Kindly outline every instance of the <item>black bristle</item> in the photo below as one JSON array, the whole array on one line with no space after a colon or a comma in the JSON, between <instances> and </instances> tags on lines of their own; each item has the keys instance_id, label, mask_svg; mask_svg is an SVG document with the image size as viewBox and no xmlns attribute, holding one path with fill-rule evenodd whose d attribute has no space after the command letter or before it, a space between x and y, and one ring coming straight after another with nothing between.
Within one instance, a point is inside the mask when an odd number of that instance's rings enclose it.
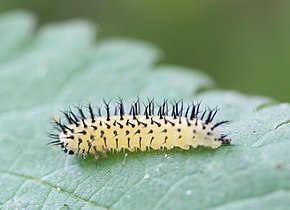
<instances>
[{"instance_id":1,"label":"black bristle","mask_svg":"<svg viewBox=\"0 0 290 210\"><path fill-rule=\"evenodd\" d=\"M206 109L205 109L202 114L201 118L199 119L203 120L204 117L208 110Z\"/></svg>"},{"instance_id":2,"label":"black bristle","mask_svg":"<svg viewBox=\"0 0 290 210\"><path fill-rule=\"evenodd\" d=\"M107 119L105 120L110 121L110 108L109 103L110 105L111 99L108 103L104 100L103 100L105 107L107 115Z\"/></svg>"},{"instance_id":3,"label":"black bristle","mask_svg":"<svg viewBox=\"0 0 290 210\"><path fill-rule=\"evenodd\" d=\"M207 118L205 122L205 124L207 124L211 122L212 114L213 114L213 110L211 110L209 109L208 117Z\"/></svg>"},{"instance_id":4,"label":"black bristle","mask_svg":"<svg viewBox=\"0 0 290 210\"><path fill-rule=\"evenodd\" d=\"M158 111L157 115L159 115L159 119L163 119L162 114L162 105L160 105Z\"/></svg>"},{"instance_id":5,"label":"black bristle","mask_svg":"<svg viewBox=\"0 0 290 210\"><path fill-rule=\"evenodd\" d=\"M188 113L191 107L192 106L188 104L186 111L184 116L187 118L188 118Z\"/></svg>"},{"instance_id":6,"label":"black bristle","mask_svg":"<svg viewBox=\"0 0 290 210\"><path fill-rule=\"evenodd\" d=\"M211 109L213 110L209 109L209 113L207 119L205 123L207 124L212 122L214 118L218 111L218 108L214 108L216 109Z\"/></svg>"},{"instance_id":7,"label":"black bristle","mask_svg":"<svg viewBox=\"0 0 290 210\"><path fill-rule=\"evenodd\" d=\"M137 100L138 110L136 112L139 116L141 113L140 100L140 98L139 95Z\"/></svg>"},{"instance_id":8,"label":"black bristle","mask_svg":"<svg viewBox=\"0 0 290 210\"><path fill-rule=\"evenodd\" d=\"M67 132L65 126L63 124L62 125L60 121L58 121L54 120L54 122L58 127L59 125L59 127L65 135L66 133L67 135Z\"/></svg>"},{"instance_id":9,"label":"black bristle","mask_svg":"<svg viewBox=\"0 0 290 210\"><path fill-rule=\"evenodd\" d=\"M137 102L134 102L134 106L133 109L134 109L133 112L135 112L135 115L138 115L138 105ZM135 111L134 110L135 110Z\"/></svg>"},{"instance_id":10,"label":"black bristle","mask_svg":"<svg viewBox=\"0 0 290 210\"><path fill-rule=\"evenodd\" d=\"M221 121L215 124L211 129L212 130L213 130L217 127L223 124L229 123L229 121L227 120L223 121Z\"/></svg>"},{"instance_id":11,"label":"black bristle","mask_svg":"<svg viewBox=\"0 0 290 210\"><path fill-rule=\"evenodd\" d=\"M195 104L193 102L192 105L192 109L190 117L190 120L194 120L192 119L196 118L196 108L197 108Z\"/></svg>"},{"instance_id":12,"label":"black bristle","mask_svg":"<svg viewBox=\"0 0 290 210\"><path fill-rule=\"evenodd\" d=\"M165 107L166 105L165 115L168 116L169 114L169 109L168 102L167 100Z\"/></svg>"},{"instance_id":13,"label":"black bristle","mask_svg":"<svg viewBox=\"0 0 290 210\"><path fill-rule=\"evenodd\" d=\"M64 127L72 133L74 132L74 129L67 127L69 126L63 125Z\"/></svg>"},{"instance_id":14,"label":"black bristle","mask_svg":"<svg viewBox=\"0 0 290 210\"><path fill-rule=\"evenodd\" d=\"M79 125L77 121L70 116L70 118L74 125L75 124L77 127ZM70 113L70 115L71 115L71 114Z\"/></svg>"},{"instance_id":15,"label":"black bristle","mask_svg":"<svg viewBox=\"0 0 290 210\"><path fill-rule=\"evenodd\" d=\"M172 115L174 119L177 119L175 111L176 109L175 110L175 105L172 105L172 110L171 117Z\"/></svg>"},{"instance_id":16,"label":"black bristle","mask_svg":"<svg viewBox=\"0 0 290 210\"><path fill-rule=\"evenodd\" d=\"M144 105L145 107L144 115L146 116L146 119L149 119L148 110L149 105L145 106L147 105Z\"/></svg>"},{"instance_id":17,"label":"black bristle","mask_svg":"<svg viewBox=\"0 0 290 210\"><path fill-rule=\"evenodd\" d=\"M125 113L124 109L123 100L122 98L119 98L119 102L120 100L119 104L120 116L120 120L123 120L124 118Z\"/></svg>"},{"instance_id":18,"label":"black bristle","mask_svg":"<svg viewBox=\"0 0 290 210\"><path fill-rule=\"evenodd\" d=\"M48 134L48 137L52 139L59 139L59 135L57 134Z\"/></svg>"},{"instance_id":19,"label":"black bristle","mask_svg":"<svg viewBox=\"0 0 290 210\"><path fill-rule=\"evenodd\" d=\"M152 115L155 115L155 104L153 100L152 101Z\"/></svg>"},{"instance_id":20,"label":"black bristle","mask_svg":"<svg viewBox=\"0 0 290 210\"><path fill-rule=\"evenodd\" d=\"M158 125L158 127L161 127L161 123L154 121L152 117L151 119L151 124L155 124L154 123Z\"/></svg>"},{"instance_id":21,"label":"black bristle","mask_svg":"<svg viewBox=\"0 0 290 210\"><path fill-rule=\"evenodd\" d=\"M46 144L48 145L53 145L60 142L60 140L54 140L56 141L52 141L48 143Z\"/></svg>"},{"instance_id":22,"label":"black bristle","mask_svg":"<svg viewBox=\"0 0 290 210\"><path fill-rule=\"evenodd\" d=\"M132 115L133 109L133 107L132 104L129 112L129 115Z\"/></svg>"},{"instance_id":23,"label":"black bristle","mask_svg":"<svg viewBox=\"0 0 290 210\"><path fill-rule=\"evenodd\" d=\"M133 100L133 104L135 111L135 115L139 115L140 113L140 98L138 97L136 102L134 101Z\"/></svg>"},{"instance_id":24,"label":"black bristle","mask_svg":"<svg viewBox=\"0 0 290 210\"><path fill-rule=\"evenodd\" d=\"M67 152L67 148L68 144L67 142L64 146L63 151Z\"/></svg>"},{"instance_id":25,"label":"black bristle","mask_svg":"<svg viewBox=\"0 0 290 210\"><path fill-rule=\"evenodd\" d=\"M82 139L79 138L78 141L78 146L77 155L76 156L78 157L80 149L80 144L82 143Z\"/></svg>"},{"instance_id":26,"label":"black bristle","mask_svg":"<svg viewBox=\"0 0 290 210\"><path fill-rule=\"evenodd\" d=\"M151 115L151 103L149 98L147 98L148 106L147 104L148 108L148 115Z\"/></svg>"},{"instance_id":27,"label":"black bristle","mask_svg":"<svg viewBox=\"0 0 290 210\"><path fill-rule=\"evenodd\" d=\"M165 120L165 124L169 123L173 126L176 124L166 119L163 120Z\"/></svg>"},{"instance_id":28,"label":"black bristle","mask_svg":"<svg viewBox=\"0 0 290 210\"><path fill-rule=\"evenodd\" d=\"M87 142L88 148L87 153L89 153L92 147L92 145L90 141L88 139Z\"/></svg>"},{"instance_id":29,"label":"black bristle","mask_svg":"<svg viewBox=\"0 0 290 210\"><path fill-rule=\"evenodd\" d=\"M200 106L202 101L198 102L197 103L195 116L196 116L197 119L200 112Z\"/></svg>"},{"instance_id":30,"label":"black bristle","mask_svg":"<svg viewBox=\"0 0 290 210\"><path fill-rule=\"evenodd\" d=\"M60 125L58 125L53 121L52 120L51 124L55 130L57 130L58 133L63 131L61 129L59 126Z\"/></svg>"},{"instance_id":31,"label":"black bristle","mask_svg":"<svg viewBox=\"0 0 290 210\"><path fill-rule=\"evenodd\" d=\"M62 148L63 146L63 142L58 142L60 143L57 143L51 144L55 146L61 145Z\"/></svg>"},{"instance_id":32,"label":"black bristle","mask_svg":"<svg viewBox=\"0 0 290 210\"><path fill-rule=\"evenodd\" d=\"M135 106L136 108L135 104L132 104L131 108L132 112L131 110L131 116L132 114L134 121L136 118L136 113Z\"/></svg>"},{"instance_id":33,"label":"black bristle","mask_svg":"<svg viewBox=\"0 0 290 210\"><path fill-rule=\"evenodd\" d=\"M61 111L67 120L69 124L73 124L74 122L72 118L70 116L68 111Z\"/></svg>"},{"instance_id":34,"label":"black bristle","mask_svg":"<svg viewBox=\"0 0 290 210\"><path fill-rule=\"evenodd\" d=\"M179 112L178 107L179 101L175 102L177 101L174 101L175 105L174 108L175 106L175 112L176 116L179 116Z\"/></svg>"},{"instance_id":35,"label":"black bristle","mask_svg":"<svg viewBox=\"0 0 290 210\"><path fill-rule=\"evenodd\" d=\"M169 100L164 99L164 101L162 105L162 111L161 113L164 117L165 115L166 109L166 105L168 101Z\"/></svg>"},{"instance_id":36,"label":"black bristle","mask_svg":"<svg viewBox=\"0 0 290 210\"><path fill-rule=\"evenodd\" d=\"M85 128L89 127L88 126L85 122L85 119L82 118L81 120Z\"/></svg>"},{"instance_id":37,"label":"black bristle","mask_svg":"<svg viewBox=\"0 0 290 210\"><path fill-rule=\"evenodd\" d=\"M183 112L184 106L183 100L181 100L181 103L180 114L178 115L183 116Z\"/></svg>"},{"instance_id":38,"label":"black bristle","mask_svg":"<svg viewBox=\"0 0 290 210\"><path fill-rule=\"evenodd\" d=\"M96 106L97 110L97 113L100 118L102 116L101 112L101 108L98 106Z\"/></svg>"},{"instance_id":39,"label":"black bristle","mask_svg":"<svg viewBox=\"0 0 290 210\"><path fill-rule=\"evenodd\" d=\"M149 110L149 116L155 115L154 114L154 98L150 100L151 99L147 98L148 102L148 108L149 106L148 112Z\"/></svg>"},{"instance_id":40,"label":"black bristle","mask_svg":"<svg viewBox=\"0 0 290 210\"><path fill-rule=\"evenodd\" d=\"M78 119L71 109L69 108L68 114L69 113L71 118L76 126L77 128L79 125L78 121L80 121Z\"/></svg>"},{"instance_id":41,"label":"black bristle","mask_svg":"<svg viewBox=\"0 0 290 210\"><path fill-rule=\"evenodd\" d=\"M91 103L89 103L87 108L88 108L91 118L91 122L94 123L95 121L95 117Z\"/></svg>"},{"instance_id":42,"label":"black bristle","mask_svg":"<svg viewBox=\"0 0 290 210\"><path fill-rule=\"evenodd\" d=\"M187 124L189 126L191 126L191 123L190 123L188 118L186 118ZM181 122L180 121L180 123L181 123Z\"/></svg>"},{"instance_id":43,"label":"black bristle","mask_svg":"<svg viewBox=\"0 0 290 210\"><path fill-rule=\"evenodd\" d=\"M219 110L218 108L215 108L215 111L214 111L210 120L211 123Z\"/></svg>"},{"instance_id":44,"label":"black bristle","mask_svg":"<svg viewBox=\"0 0 290 210\"><path fill-rule=\"evenodd\" d=\"M183 123L182 122L182 119L181 121L182 117L183 116L179 115L179 124ZM188 119L187 120L188 122Z\"/></svg>"},{"instance_id":45,"label":"black bristle","mask_svg":"<svg viewBox=\"0 0 290 210\"><path fill-rule=\"evenodd\" d=\"M79 107L76 107L79 112L81 120L82 119L86 119L86 116L85 116L81 106L77 106Z\"/></svg>"}]
</instances>

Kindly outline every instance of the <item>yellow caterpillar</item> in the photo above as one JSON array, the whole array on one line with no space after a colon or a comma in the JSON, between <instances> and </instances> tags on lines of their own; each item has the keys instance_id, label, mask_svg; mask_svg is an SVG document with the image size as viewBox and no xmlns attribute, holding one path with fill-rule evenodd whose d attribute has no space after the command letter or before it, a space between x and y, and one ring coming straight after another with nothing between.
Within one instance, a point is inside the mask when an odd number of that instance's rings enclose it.
<instances>
[{"instance_id":1,"label":"yellow caterpillar","mask_svg":"<svg viewBox=\"0 0 290 210\"><path fill-rule=\"evenodd\" d=\"M139 150L144 151L151 149L156 150L162 148L170 149L177 147L187 150L191 147L203 146L215 149L224 144L229 144L231 140L219 132L216 127L229 121L223 121L215 123L212 122L219 109L207 110L200 112L200 103L188 105L185 109L182 101L176 102L169 108L169 104L166 100L162 105L159 105L157 114L154 114L155 109L153 100L148 100L147 104L144 104L144 113L141 115L140 101L133 102L129 114L125 114L124 107L122 100L115 106L115 115L110 115L110 103L104 102L106 113L105 117L101 115L101 109L97 108L98 115L95 115L93 108L91 104L87 106L89 117L86 117L82 107L77 107L78 114L69 109L63 113L68 123L64 124L59 120L53 119L54 123L60 130L60 134L51 134L50 137L55 138L50 144L59 145L63 148L64 152L78 156L80 153L84 159L91 152L97 160L101 152L105 158L107 151L115 150L118 151L125 149L131 151L135 151Z\"/></svg>"}]
</instances>

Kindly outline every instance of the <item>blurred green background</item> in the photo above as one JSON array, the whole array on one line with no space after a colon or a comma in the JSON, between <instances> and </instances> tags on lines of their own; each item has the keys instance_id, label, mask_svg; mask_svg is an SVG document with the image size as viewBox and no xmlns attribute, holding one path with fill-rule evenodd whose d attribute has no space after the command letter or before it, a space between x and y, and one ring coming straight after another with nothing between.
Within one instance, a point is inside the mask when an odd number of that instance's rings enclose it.
<instances>
[{"instance_id":1,"label":"blurred green background","mask_svg":"<svg viewBox=\"0 0 290 210\"><path fill-rule=\"evenodd\" d=\"M290 101L290 0L284 0L190 0L171 1L165 0L124 0L120 1L90 0L73 0L51 1L27 0L23 1L15 0L1 0L0 7L0 12L21 8L28 9L35 13L39 18L39 24L43 23L81 17L94 21L99 27L99 37L120 36L142 39L153 42L161 48L164 52L163 62L196 68L206 72L213 77L221 88L228 89L234 89L251 94L262 94L271 96L282 101Z\"/></svg>"}]
</instances>

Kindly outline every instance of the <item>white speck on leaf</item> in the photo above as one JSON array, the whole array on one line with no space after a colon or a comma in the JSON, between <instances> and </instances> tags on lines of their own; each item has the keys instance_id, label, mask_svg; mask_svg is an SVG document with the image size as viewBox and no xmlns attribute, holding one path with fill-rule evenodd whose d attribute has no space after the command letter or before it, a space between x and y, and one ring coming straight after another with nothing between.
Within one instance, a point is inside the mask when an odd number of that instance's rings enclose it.
<instances>
[{"instance_id":1,"label":"white speck on leaf","mask_svg":"<svg viewBox=\"0 0 290 210\"><path fill-rule=\"evenodd\" d=\"M192 191L191 190L187 190L186 192L186 196L187 194L188 196L192 194Z\"/></svg>"},{"instance_id":2,"label":"white speck on leaf","mask_svg":"<svg viewBox=\"0 0 290 210\"><path fill-rule=\"evenodd\" d=\"M144 179L146 179L150 178L150 175L149 174L145 174L144 177Z\"/></svg>"}]
</instances>

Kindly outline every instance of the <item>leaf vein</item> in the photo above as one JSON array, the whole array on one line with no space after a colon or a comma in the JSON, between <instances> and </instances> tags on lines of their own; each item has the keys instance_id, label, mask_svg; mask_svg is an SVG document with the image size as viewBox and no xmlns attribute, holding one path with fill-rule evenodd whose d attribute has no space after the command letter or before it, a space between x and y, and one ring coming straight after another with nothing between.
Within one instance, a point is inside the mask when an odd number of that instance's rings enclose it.
<instances>
[{"instance_id":1,"label":"leaf vein","mask_svg":"<svg viewBox=\"0 0 290 210\"><path fill-rule=\"evenodd\" d=\"M103 208L108 210L108 208L104 206L102 206L95 202L88 200L87 200L76 195L70 192L65 190L66 189L62 189L57 186L53 185L52 183L45 181L35 177L24 175L16 172L1 170L0 168L0 172L12 176L35 182L42 185L46 186L54 190L59 191L77 200L78 200L83 203L87 204L91 206Z\"/></svg>"}]
</instances>

